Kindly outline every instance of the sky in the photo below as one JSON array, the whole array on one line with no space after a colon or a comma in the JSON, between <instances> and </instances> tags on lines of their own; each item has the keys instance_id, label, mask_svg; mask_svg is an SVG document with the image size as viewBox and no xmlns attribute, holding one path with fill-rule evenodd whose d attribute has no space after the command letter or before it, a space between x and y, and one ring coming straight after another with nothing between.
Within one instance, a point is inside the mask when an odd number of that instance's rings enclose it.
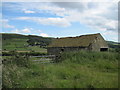
<instances>
[{"instance_id":1,"label":"sky","mask_svg":"<svg viewBox=\"0 0 120 90\"><path fill-rule=\"evenodd\" d=\"M114 41L118 42L118 3L116 2L2 2L2 31L0 32L5 33L15 33L27 35L36 35L46 37L71 37L83 35L88 34L101 33L105 40Z\"/></svg>"}]
</instances>

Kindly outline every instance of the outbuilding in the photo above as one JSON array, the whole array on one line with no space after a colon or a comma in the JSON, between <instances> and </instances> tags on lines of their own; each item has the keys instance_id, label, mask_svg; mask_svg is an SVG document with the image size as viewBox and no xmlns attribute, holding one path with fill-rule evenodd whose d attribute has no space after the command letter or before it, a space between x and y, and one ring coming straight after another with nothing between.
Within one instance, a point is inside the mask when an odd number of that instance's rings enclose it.
<instances>
[{"instance_id":1,"label":"outbuilding","mask_svg":"<svg viewBox=\"0 0 120 90\"><path fill-rule=\"evenodd\" d=\"M61 53L61 52L65 52L78 51L84 50L91 51L108 51L108 47L107 43L104 39L100 33L97 33L97 34L81 35L82 36L73 37L57 38L53 40L51 44L47 47L47 50L48 54L57 55Z\"/></svg>"}]
</instances>

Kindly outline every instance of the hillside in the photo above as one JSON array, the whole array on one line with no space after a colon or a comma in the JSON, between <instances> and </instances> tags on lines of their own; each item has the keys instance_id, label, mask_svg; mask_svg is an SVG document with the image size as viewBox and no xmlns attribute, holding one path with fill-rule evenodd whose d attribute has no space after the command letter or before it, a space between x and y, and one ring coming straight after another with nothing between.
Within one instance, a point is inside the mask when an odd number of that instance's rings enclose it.
<instances>
[{"instance_id":1,"label":"hillside","mask_svg":"<svg viewBox=\"0 0 120 90\"><path fill-rule=\"evenodd\" d=\"M32 35L28 35L14 34L5 33L1 33L0 35L2 35L2 49L5 51L15 50L20 51L45 51L46 53L46 49L45 49L48 44L50 43L53 38L49 38L48 36L48 38L39 36Z\"/></svg>"},{"instance_id":2,"label":"hillside","mask_svg":"<svg viewBox=\"0 0 120 90\"><path fill-rule=\"evenodd\" d=\"M120 43L111 41L107 41L108 44L110 48L118 48L120 44Z\"/></svg>"},{"instance_id":3,"label":"hillside","mask_svg":"<svg viewBox=\"0 0 120 90\"><path fill-rule=\"evenodd\" d=\"M5 50L9 51L10 50L16 50L21 51L19 50L24 51L32 51L30 50L37 51L46 50L45 47L46 49L47 45L49 45L54 38L47 37L43 37L34 35L27 35L15 34L5 33L0 33L0 35L2 34L2 49ZM120 43L109 41L107 41L109 47L113 49L115 49L119 47Z\"/></svg>"}]
</instances>

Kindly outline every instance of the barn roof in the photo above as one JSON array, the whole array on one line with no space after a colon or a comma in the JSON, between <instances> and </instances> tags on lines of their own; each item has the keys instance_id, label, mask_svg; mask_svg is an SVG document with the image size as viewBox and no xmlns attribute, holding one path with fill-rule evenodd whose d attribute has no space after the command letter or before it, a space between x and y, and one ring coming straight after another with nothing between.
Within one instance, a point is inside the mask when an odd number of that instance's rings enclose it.
<instances>
[{"instance_id":1,"label":"barn roof","mask_svg":"<svg viewBox=\"0 0 120 90\"><path fill-rule=\"evenodd\" d=\"M99 33L95 34L83 35L80 36L74 37L57 38L54 40L52 42L48 47L79 47L77 46L84 47L89 46L90 42L91 44L93 40L99 35L101 34Z\"/></svg>"}]
</instances>

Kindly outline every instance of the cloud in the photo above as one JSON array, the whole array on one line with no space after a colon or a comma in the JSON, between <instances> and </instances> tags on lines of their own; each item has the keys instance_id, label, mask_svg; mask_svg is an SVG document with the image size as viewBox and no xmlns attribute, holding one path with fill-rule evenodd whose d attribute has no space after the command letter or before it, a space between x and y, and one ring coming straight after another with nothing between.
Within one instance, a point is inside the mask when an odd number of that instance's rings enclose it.
<instances>
[{"instance_id":1,"label":"cloud","mask_svg":"<svg viewBox=\"0 0 120 90\"><path fill-rule=\"evenodd\" d=\"M3 7L6 6L4 7L10 10L17 11L18 11L26 13L45 13L54 14L60 16L64 16L65 10L65 9L54 5L49 2L50 3L46 2L38 2L40 3L36 2L32 2L26 3L21 2L17 3L3 3Z\"/></svg>"},{"instance_id":2,"label":"cloud","mask_svg":"<svg viewBox=\"0 0 120 90\"><path fill-rule=\"evenodd\" d=\"M35 11L29 10L24 9L24 11L23 9L24 13L28 14L33 13L35 13Z\"/></svg>"},{"instance_id":3,"label":"cloud","mask_svg":"<svg viewBox=\"0 0 120 90\"><path fill-rule=\"evenodd\" d=\"M33 18L29 17L16 17L18 18L14 18L12 19L21 20L29 20Z\"/></svg>"},{"instance_id":4,"label":"cloud","mask_svg":"<svg viewBox=\"0 0 120 90\"><path fill-rule=\"evenodd\" d=\"M76 10L74 9L81 11L85 11L83 10L87 8L87 4L84 2L54 2L52 3L62 8Z\"/></svg>"},{"instance_id":5,"label":"cloud","mask_svg":"<svg viewBox=\"0 0 120 90\"><path fill-rule=\"evenodd\" d=\"M40 33L40 36L47 37L49 37L49 35L45 33Z\"/></svg>"},{"instance_id":6,"label":"cloud","mask_svg":"<svg viewBox=\"0 0 120 90\"><path fill-rule=\"evenodd\" d=\"M28 34L32 35L36 35L44 37L49 37L49 35L45 33L44 33L40 30L36 30L32 28L24 28L22 29L16 29L11 31L10 33L15 33L28 35Z\"/></svg>"},{"instance_id":7,"label":"cloud","mask_svg":"<svg viewBox=\"0 0 120 90\"><path fill-rule=\"evenodd\" d=\"M118 7L117 3L100 2L75 2L77 3L69 2L70 3L62 2L63 3L56 2L58 3L53 3L55 4L62 8L66 8L64 9L68 12L66 14L68 15L63 17L67 20L67 21L71 23L74 22L80 22L80 23L90 27L90 28L102 31L102 30L106 30L105 29L109 31L110 30L112 30L116 32L117 30L118 16L117 12L118 14Z\"/></svg>"},{"instance_id":8,"label":"cloud","mask_svg":"<svg viewBox=\"0 0 120 90\"><path fill-rule=\"evenodd\" d=\"M26 33L30 33L32 29L30 28L31 29L27 28L23 28L25 29L21 30L21 32Z\"/></svg>"},{"instance_id":9,"label":"cloud","mask_svg":"<svg viewBox=\"0 0 120 90\"><path fill-rule=\"evenodd\" d=\"M37 22L44 25L50 25L63 27L67 27L71 25L65 18L45 18L43 19L38 19Z\"/></svg>"},{"instance_id":10,"label":"cloud","mask_svg":"<svg viewBox=\"0 0 120 90\"><path fill-rule=\"evenodd\" d=\"M31 33L31 30L34 30L31 28L26 28L22 29L16 29L11 31L12 33L16 33L25 34Z\"/></svg>"},{"instance_id":11,"label":"cloud","mask_svg":"<svg viewBox=\"0 0 120 90\"><path fill-rule=\"evenodd\" d=\"M7 19L2 19L2 24L3 28L15 28L15 26L11 25L8 24L9 20Z\"/></svg>"},{"instance_id":12,"label":"cloud","mask_svg":"<svg viewBox=\"0 0 120 90\"><path fill-rule=\"evenodd\" d=\"M47 3L42 3L40 6L36 7L36 10L38 10L38 14L39 12L40 14L42 9L42 12L51 14L54 15L52 14L59 16L65 16L66 12L65 8L62 8L54 5L50 3L49 4Z\"/></svg>"},{"instance_id":13,"label":"cloud","mask_svg":"<svg viewBox=\"0 0 120 90\"><path fill-rule=\"evenodd\" d=\"M107 37L111 38L111 40L118 42L118 32L110 31L106 31L102 33L104 36L108 36L106 37L107 41L109 39Z\"/></svg>"},{"instance_id":14,"label":"cloud","mask_svg":"<svg viewBox=\"0 0 120 90\"><path fill-rule=\"evenodd\" d=\"M90 28L97 29L101 31L104 29L105 31L105 29L109 31L110 30L117 31L117 23L118 17L117 19L118 8L118 4L114 2L53 2L49 3L29 3L25 5L24 3L19 4L22 5L20 6L26 8L26 10L30 10L31 9L39 13L41 12L58 15L58 16L62 16L62 18L56 17L57 18L45 17L44 18L38 17L20 17L17 19L22 20L30 20L39 23L39 24L48 25L63 27L67 27L71 25L72 22L80 22L80 23L90 27ZM105 0L107 1L109 0Z\"/></svg>"},{"instance_id":15,"label":"cloud","mask_svg":"<svg viewBox=\"0 0 120 90\"><path fill-rule=\"evenodd\" d=\"M13 30L12 29L11 33L19 33L21 32L17 29Z\"/></svg>"},{"instance_id":16,"label":"cloud","mask_svg":"<svg viewBox=\"0 0 120 90\"><path fill-rule=\"evenodd\" d=\"M25 20L37 22L39 24L45 25L49 25L61 27L67 27L71 25L69 21L66 20L68 19L62 18L48 18L34 17L19 17L14 19L21 20Z\"/></svg>"}]
</instances>

